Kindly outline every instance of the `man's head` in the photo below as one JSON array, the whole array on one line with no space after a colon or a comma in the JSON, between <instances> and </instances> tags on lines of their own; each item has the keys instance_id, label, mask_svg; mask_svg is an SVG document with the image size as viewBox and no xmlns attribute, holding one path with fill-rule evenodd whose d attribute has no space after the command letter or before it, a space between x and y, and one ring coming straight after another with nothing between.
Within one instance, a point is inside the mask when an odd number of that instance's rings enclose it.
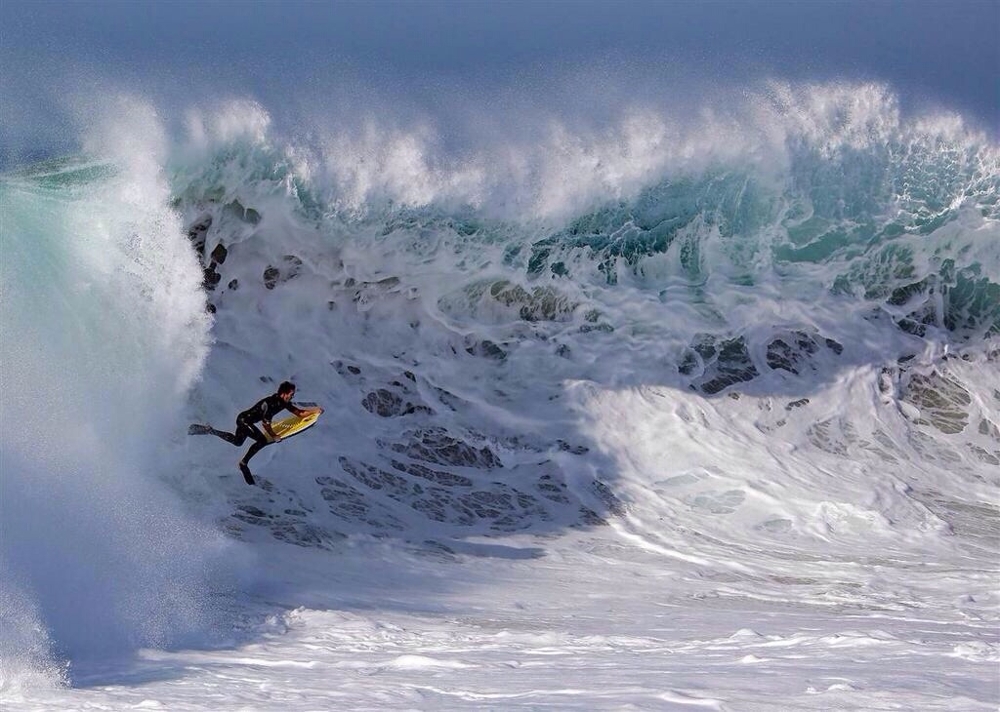
<instances>
[{"instance_id":1,"label":"man's head","mask_svg":"<svg viewBox=\"0 0 1000 712\"><path fill-rule=\"evenodd\" d=\"M281 399L287 402L294 396L297 387L292 383L288 381L280 383L277 393Z\"/></svg>"}]
</instances>

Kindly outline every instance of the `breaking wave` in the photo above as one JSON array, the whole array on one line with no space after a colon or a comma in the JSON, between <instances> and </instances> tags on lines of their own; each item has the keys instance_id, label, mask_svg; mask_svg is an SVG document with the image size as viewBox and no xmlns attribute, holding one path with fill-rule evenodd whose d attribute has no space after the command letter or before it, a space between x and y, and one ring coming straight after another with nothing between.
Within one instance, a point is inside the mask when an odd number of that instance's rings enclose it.
<instances>
[{"instance_id":1,"label":"breaking wave","mask_svg":"<svg viewBox=\"0 0 1000 712\"><path fill-rule=\"evenodd\" d=\"M823 557L848 557L858 541L876 539L902 561L960 548L989 569L990 531L997 521L1000 294L1000 151L954 116L902 117L892 92L879 85L793 85L771 83L726 105L705 107L693 122L648 109L622 110L619 121L591 128L552 117L456 147L443 126L370 120L345 127L316 123L292 137L273 128L267 109L247 100L187 113L176 137L142 101L127 101L94 131L83 158L53 160L3 178L3 573L23 583L4 613L21 621L4 631L43 630L6 659L37 660L38 640L57 658L92 649L95 639L138 645L199 626L222 576L218 531L334 549L346 535L393 537L448 555L460 554L470 536L557 533L606 525L675 561L731 577L778 585L782 571L824 587ZM250 491L233 475L236 450L183 435L187 419L225 424L286 377L297 381L300 396L328 406L322 422L295 446L259 455L262 489ZM74 608L77 598L94 604L86 628Z\"/></svg>"}]
</instances>

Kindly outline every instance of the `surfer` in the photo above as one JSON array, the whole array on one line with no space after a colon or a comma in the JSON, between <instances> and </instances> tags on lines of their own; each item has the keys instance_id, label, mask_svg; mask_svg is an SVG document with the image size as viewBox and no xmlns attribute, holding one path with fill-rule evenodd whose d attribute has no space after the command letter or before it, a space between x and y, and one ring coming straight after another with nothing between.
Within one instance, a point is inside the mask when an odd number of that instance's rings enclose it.
<instances>
[{"instance_id":1,"label":"surfer","mask_svg":"<svg viewBox=\"0 0 1000 712\"><path fill-rule=\"evenodd\" d=\"M276 392L260 400L255 405L237 415L235 432L231 433L215 429L209 425L193 424L189 427L189 435L212 434L238 447L249 438L255 440L238 464L248 486L255 483L247 462L268 444L280 442L281 438L272 430L271 421L275 415L283 410L287 410L299 417L305 417L314 413L323 413L322 407L300 408L290 403L296 389L293 383L286 381L281 383ZM263 427L264 433L256 426L258 422Z\"/></svg>"}]
</instances>

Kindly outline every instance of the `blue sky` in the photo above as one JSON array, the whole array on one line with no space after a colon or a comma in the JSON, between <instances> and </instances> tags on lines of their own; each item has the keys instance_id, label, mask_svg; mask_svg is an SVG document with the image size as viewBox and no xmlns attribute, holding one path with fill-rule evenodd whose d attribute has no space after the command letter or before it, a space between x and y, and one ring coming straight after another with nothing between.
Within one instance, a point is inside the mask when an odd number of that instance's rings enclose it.
<instances>
[{"instance_id":1,"label":"blue sky","mask_svg":"<svg viewBox=\"0 0 1000 712\"><path fill-rule=\"evenodd\" d=\"M449 0L346 2L175 0L170 2L5 0L0 7L0 144L52 141L59 121L59 95L88 84L115 84L167 98L223 92L258 97L270 107L310 93L329 94L336 86L352 82L407 96L411 102L435 102L434 86L474 87L485 97L534 82L538 76L599 66L615 68L610 81L650 88L662 76L664 89L678 83L738 83L769 75L791 80L874 80L887 82L898 92L904 109L938 105L955 111L997 136L1000 115L1000 0L901 0L772 2L719 0L704 2L571 0L487 2Z\"/></svg>"}]
</instances>

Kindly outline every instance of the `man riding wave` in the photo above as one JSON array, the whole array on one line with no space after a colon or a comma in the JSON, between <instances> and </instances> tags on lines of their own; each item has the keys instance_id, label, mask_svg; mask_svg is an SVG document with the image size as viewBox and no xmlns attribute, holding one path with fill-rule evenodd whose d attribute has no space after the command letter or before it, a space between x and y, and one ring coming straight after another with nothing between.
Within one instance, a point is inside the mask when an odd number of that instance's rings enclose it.
<instances>
[{"instance_id":1,"label":"man riding wave","mask_svg":"<svg viewBox=\"0 0 1000 712\"><path fill-rule=\"evenodd\" d=\"M279 385L277 392L264 398L237 416L235 433L231 433L214 429L211 425L192 424L188 431L191 435L212 434L238 447L249 438L255 440L238 464L248 486L256 484L248 465L249 460L267 445L280 442L281 438L272 428L271 422L275 415L285 409L299 417L305 417L314 413L323 413L322 407L300 408L290 403L296 389L293 383L286 381ZM261 423L264 433L255 424Z\"/></svg>"}]
</instances>

